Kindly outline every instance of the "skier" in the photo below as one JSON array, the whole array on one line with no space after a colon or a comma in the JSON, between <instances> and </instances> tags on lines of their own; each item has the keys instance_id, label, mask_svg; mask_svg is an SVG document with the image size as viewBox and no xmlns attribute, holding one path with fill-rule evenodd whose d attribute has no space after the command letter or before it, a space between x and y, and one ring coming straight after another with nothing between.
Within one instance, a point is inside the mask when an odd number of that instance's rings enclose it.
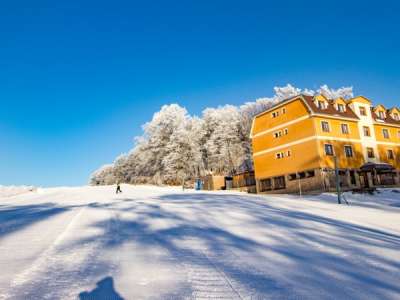
<instances>
[{"instance_id":1,"label":"skier","mask_svg":"<svg viewBox=\"0 0 400 300\"><path fill-rule=\"evenodd\" d=\"M117 182L116 194L121 193L122 193L121 186L120 188L120 184L121 183Z\"/></svg>"}]
</instances>

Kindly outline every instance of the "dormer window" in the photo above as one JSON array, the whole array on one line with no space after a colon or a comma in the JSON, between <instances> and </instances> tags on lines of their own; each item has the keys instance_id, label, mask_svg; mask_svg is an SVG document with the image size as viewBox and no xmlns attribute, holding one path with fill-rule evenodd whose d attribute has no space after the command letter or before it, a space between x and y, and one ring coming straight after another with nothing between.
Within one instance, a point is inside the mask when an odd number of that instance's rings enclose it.
<instances>
[{"instance_id":1,"label":"dormer window","mask_svg":"<svg viewBox=\"0 0 400 300\"><path fill-rule=\"evenodd\" d=\"M378 114L379 118L381 119L385 119L385 115L383 111L379 111Z\"/></svg>"},{"instance_id":2,"label":"dormer window","mask_svg":"<svg viewBox=\"0 0 400 300\"><path fill-rule=\"evenodd\" d=\"M366 112L366 108L362 106L361 107L360 105L359 110L361 116L366 116L367 115Z\"/></svg>"},{"instance_id":3,"label":"dormer window","mask_svg":"<svg viewBox=\"0 0 400 300\"><path fill-rule=\"evenodd\" d=\"M343 104L338 104L337 107L339 112L345 112L345 108Z\"/></svg>"},{"instance_id":4,"label":"dormer window","mask_svg":"<svg viewBox=\"0 0 400 300\"><path fill-rule=\"evenodd\" d=\"M318 101L317 104L318 104L318 108L323 109L327 108L326 107L326 103L323 101Z\"/></svg>"},{"instance_id":5,"label":"dormer window","mask_svg":"<svg viewBox=\"0 0 400 300\"><path fill-rule=\"evenodd\" d=\"M400 119L399 116L399 114L397 113L393 113L393 119L397 121Z\"/></svg>"}]
</instances>

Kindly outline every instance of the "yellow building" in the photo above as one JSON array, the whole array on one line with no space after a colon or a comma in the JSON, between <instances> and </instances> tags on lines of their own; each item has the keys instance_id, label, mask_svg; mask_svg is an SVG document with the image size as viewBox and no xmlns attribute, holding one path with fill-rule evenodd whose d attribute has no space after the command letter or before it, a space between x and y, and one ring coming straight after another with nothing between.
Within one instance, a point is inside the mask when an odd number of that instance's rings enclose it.
<instances>
[{"instance_id":1,"label":"yellow building","mask_svg":"<svg viewBox=\"0 0 400 300\"><path fill-rule=\"evenodd\" d=\"M388 185L399 184L400 154L400 112L398 108L387 109L381 105L374 107L369 99L359 96L349 100L341 98L330 100L321 95L313 96L299 95L279 103L273 107L261 113L254 118L251 133L255 174L258 192L288 192L333 190L335 186L334 165L334 159L336 155L342 188L371 187L378 185Z\"/></svg>"}]
</instances>

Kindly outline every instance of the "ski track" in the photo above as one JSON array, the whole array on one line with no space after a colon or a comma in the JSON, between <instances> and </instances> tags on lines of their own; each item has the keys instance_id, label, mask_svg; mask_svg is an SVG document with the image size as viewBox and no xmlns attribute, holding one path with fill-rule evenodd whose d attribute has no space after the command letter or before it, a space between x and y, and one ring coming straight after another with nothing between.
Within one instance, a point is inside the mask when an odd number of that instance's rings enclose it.
<instances>
[{"instance_id":1,"label":"ski track","mask_svg":"<svg viewBox=\"0 0 400 300\"><path fill-rule=\"evenodd\" d=\"M107 277L115 279L114 288L125 299L329 299L365 299L366 295L371 299L400 299L400 289L395 286L400 278L400 266L394 258L398 257L399 233L396 223L398 208L391 210L339 206L357 213L339 211L338 218L347 219L348 215L366 212L345 225L346 231L341 230L339 236L334 226L324 219L324 214L333 217L338 206L316 202L305 202L316 218L323 218L316 232L312 231L316 225L314 219L298 221L308 209L292 200L281 199L274 195L272 207L266 207L263 198L241 194L228 198L222 193L204 193L200 196L175 189L147 187L124 187L122 195L114 196L112 187L51 190L40 195L28 195L6 199L3 204L21 206L36 203L53 203L60 207L70 207L69 211L53 216L45 221L48 226L55 224L63 227L48 231L52 239L34 259L26 258L26 266L13 275L10 286L0 286L0 299L76 299L80 293L96 291L96 282ZM372 215L371 224L379 223L388 230L385 234L373 231L363 222L368 221L368 214ZM22 231L29 240L25 244L40 243L28 226ZM283 243L281 248L274 249L274 238ZM16 244L4 244L3 251ZM333 239L326 244L321 237ZM278 231L290 225L290 231ZM254 223L259 217L265 223ZM326 265L323 270L319 264Z\"/></svg>"}]
</instances>

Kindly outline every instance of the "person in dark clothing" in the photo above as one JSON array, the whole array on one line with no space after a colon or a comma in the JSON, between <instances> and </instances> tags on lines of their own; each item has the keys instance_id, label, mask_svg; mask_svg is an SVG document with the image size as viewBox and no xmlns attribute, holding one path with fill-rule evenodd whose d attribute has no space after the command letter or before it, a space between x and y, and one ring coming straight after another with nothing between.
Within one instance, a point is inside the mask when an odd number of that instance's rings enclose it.
<instances>
[{"instance_id":1,"label":"person in dark clothing","mask_svg":"<svg viewBox=\"0 0 400 300\"><path fill-rule=\"evenodd\" d=\"M121 193L122 193L122 191L119 183L117 183L116 194Z\"/></svg>"}]
</instances>

